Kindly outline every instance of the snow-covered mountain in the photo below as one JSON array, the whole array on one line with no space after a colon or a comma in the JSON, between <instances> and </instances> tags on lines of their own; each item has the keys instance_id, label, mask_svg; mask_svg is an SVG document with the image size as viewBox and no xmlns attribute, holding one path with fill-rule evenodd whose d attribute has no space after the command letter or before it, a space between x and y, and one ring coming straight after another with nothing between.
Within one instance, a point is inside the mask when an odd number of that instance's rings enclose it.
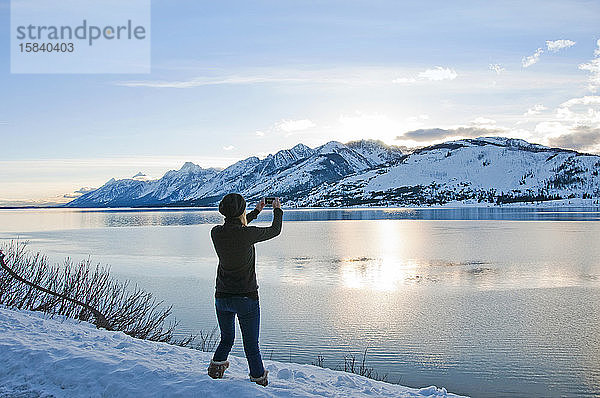
<instances>
[{"instance_id":1,"label":"snow-covered mountain","mask_svg":"<svg viewBox=\"0 0 600 398\"><path fill-rule=\"evenodd\" d=\"M168 171L160 180L138 180L137 175L129 179L116 180L113 178L96 190L83 195L67 204L70 207L114 207L152 205L161 205L183 200L190 194L215 176L219 171L213 168L206 169L187 161L181 169Z\"/></svg>"},{"instance_id":2,"label":"snow-covered mountain","mask_svg":"<svg viewBox=\"0 0 600 398\"><path fill-rule=\"evenodd\" d=\"M277 195L287 198L297 198L301 192L305 192L324 183L338 180L346 176L378 166L388 161L402 157L402 153L398 148L374 141L358 141L345 145L339 142L332 141L313 149L303 144L299 144L290 149L279 151L264 158L252 157L242 160L220 171L213 169L205 169L188 162L180 170L167 172L160 180L140 181L136 179L111 180L97 190L84 195L67 204L70 207L108 207L166 205L215 205L223 195L229 192L239 192L249 199L253 199L267 195Z\"/></svg>"},{"instance_id":3,"label":"snow-covered mountain","mask_svg":"<svg viewBox=\"0 0 600 398\"><path fill-rule=\"evenodd\" d=\"M314 149L301 144L261 159L252 157L239 161L223 170L205 169L188 162L180 170L167 172L160 180L142 181L133 179L111 180L99 189L81 196L67 205L73 207L145 206L157 205L208 206L217 204L221 197L228 192L239 192L250 200L269 195L281 196L287 206L417 205L438 204L456 201L499 203L564 198L600 198L600 156L585 154L558 148L551 148L517 139L498 137L482 137L448 142L419 149L409 154L403 154L399 148L386 145L380 141L366 140L343 143L332 141Z\"/></svg>"},{"instance_id":4,"label":"snow-covered mountain","mask_svg":"<svg viewBox=\"0 0 600 398\"><path fill-rule=\"evenodd\" d=\"M531 144L523 140L498 137L481 137L448 142L420 149L404 157L395 164L390 164L346 177L313 190L297 200L296 204L300 206L407 205L443 204L451 201L500 203L567 198L600 198L600 156L584 154L573 151Z\"/></svg>"}]
</instances>

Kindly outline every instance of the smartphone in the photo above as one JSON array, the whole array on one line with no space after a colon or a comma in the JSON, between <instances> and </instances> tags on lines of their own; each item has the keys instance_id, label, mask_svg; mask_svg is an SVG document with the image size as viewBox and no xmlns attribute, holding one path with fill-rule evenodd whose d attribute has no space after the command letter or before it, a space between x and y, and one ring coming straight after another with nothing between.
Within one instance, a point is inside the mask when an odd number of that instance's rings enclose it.
<instances>
[{"instance_id":1,"label":"smartphone","mask_svg":"<svg viewBox=\"0 0 600 398\"><path fill-rule=\"evenodd\" d=\"M265 197L265 204L270 205L274 202L275 198L276 197Z\"/></svg>"}]
</instances>

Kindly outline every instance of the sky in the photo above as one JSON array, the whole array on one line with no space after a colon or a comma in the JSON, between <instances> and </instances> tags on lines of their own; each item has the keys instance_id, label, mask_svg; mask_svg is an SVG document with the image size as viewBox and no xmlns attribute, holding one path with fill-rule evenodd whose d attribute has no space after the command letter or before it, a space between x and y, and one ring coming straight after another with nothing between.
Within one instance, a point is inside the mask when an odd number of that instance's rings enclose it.
<instances>
[{"instance_id":1,"label":"sky","mask_svg":"<svg viewBox=\"0 0 600 398\"><path fill-rule=\"evenodd\" d=\"M415 147L458 138L497 135L520 138L536 143L600 154L600 1L352 1L151 1L151 74L10 74L10 1L0 0L0 205L65 202L91 188L99 187L111 178L129 178L140 172L154 179L190 161L205 167L224 167L246 157L266 155L302 143L314 147L332 140L379 139L390 145Z\"/></svg>"}]
</instances>

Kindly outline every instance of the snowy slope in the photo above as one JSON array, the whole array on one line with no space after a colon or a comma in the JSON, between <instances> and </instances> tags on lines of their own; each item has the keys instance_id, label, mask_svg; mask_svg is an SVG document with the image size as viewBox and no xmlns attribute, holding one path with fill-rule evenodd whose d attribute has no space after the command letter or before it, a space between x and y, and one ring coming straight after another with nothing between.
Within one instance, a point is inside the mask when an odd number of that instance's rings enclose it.
<instances>
[{"instance_id":1,"label":"snowy slope","mask_svg":"<svg viewBox=\"0 0 600 398\"><path fill-rule=\"evenodd\" d=\"M0 371L0 396L5 397L144 397L362 397L458 397L442 388L431 387L416 389L376 381L352 374L306 365L265 361L269 374L270 385L265 388L248 381L245 358L230 357L231 364L224 379L212 380L205 372L212 354L166 344L134 339L121 332L110 332L96 329L93 325L59 317L50 319L43 314L26 311L16 311L0 307L0 357L4 361Z\"/></svg>"},{"instance_id":2,"label":"snowy slope","mask_svg":"<svg viewBox=\"0 0 600 398\"><path fill-rule=\"evenodd\" d=\"M562 198L573 197L582 198L585 194L596 198L600 197L600 157L554 148L550 148L520 140L497 137L484 137L476 139L453 141L420 149L393 165L388 165L353 175L314 190L303 198L298 199L298 205L338 206L343 205L378 205L435 204L453 201L478 200L491 203L499 196L516 198L540 195L547 197L558 196Z\"/></svg>"}]
</instances>

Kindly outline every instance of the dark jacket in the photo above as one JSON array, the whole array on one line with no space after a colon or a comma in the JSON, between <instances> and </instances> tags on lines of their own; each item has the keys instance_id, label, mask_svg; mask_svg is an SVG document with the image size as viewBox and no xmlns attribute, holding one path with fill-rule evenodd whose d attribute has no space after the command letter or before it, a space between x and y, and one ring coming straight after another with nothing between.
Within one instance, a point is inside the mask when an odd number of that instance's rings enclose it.
<instances>
[{"instance_id":1,"label":"dark jacket","mask_svg":"<svg viewBox=\"0 0 600 398\"><path fill-rule=\"evenodd\" d=\"M282 226L282 217L283 211L279 208L273 208L273 225L266 227L244 226L238 218L226 218L225 223L212 228L211 237L219 260L217 272L215 297L226 297L234 295L258 298L255 268L255 252L254 243L270 239L280 234ZM255 219L259 212L255 209L246 215L248 223Z\"/></svg>"}]
</instances>

